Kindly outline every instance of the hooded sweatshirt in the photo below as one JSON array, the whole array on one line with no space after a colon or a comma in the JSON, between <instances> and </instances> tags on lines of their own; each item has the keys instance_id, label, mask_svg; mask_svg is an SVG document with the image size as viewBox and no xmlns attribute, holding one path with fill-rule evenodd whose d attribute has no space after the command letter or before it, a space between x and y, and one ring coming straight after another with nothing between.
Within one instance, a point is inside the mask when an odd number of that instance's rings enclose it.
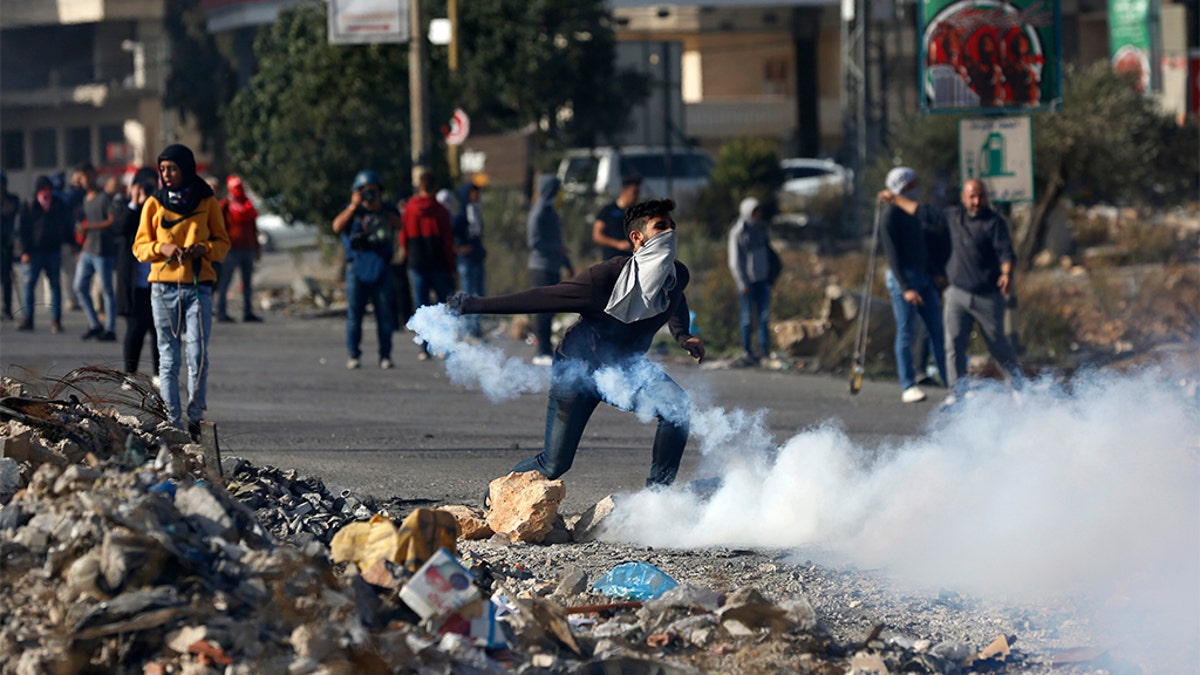
<instances>
[{"instance_id":1,"label":"hooded sweatshirt","mask_svg":"<svg viewBox=\"0 0 1200 675\"><path fill-rule=\"evenodd\" d=\"M758 199L746 198L739 205L739 217L730 232L728 242L728 264L740 294L750 284L769 280L769 258L767 249L769 245L766 223L759 219L753 218L753 211L759 207Z\"/></svg>"},{"instance_id":2,"label":"hooded sweatshirt","mask_svg":"<svg viewBox=\"0 0 1200 675\"><path fill-rule=\"evenodd\" d=\"M450 212L432 196L425 194L417 194L406 203L402 215L403 225L400 235L400 241L405 251L409 268L419 272L426 272L438 269L454 270L455 266L455 256Z\"/></svg>"},{"instance_id":3,"label":"hooded sweatshirt","mask_svg":"<svg viewBox=\"0 0 1200 675\"><path fill-rule=\"evenodd\" d=\"M182 146L174 145L168 147L159 158L159 163L168 159L175 162L184 171L179 189L162 187L145 202L133 248L134 255L140 262L153 262L148 281L160 283L215 283L217 276L211 263L225 259L231 245L218 201L206 183L195 174L195 164L190 151ZM168 242L184 249L198 243L206 249L198 261L187 257L182 260L169 260L162 252L162 246Z\"/></svg>"},{"instance_id":4,"label":"hooded sweatshirt","mask_svg":"<svg viewBox=\"0 0 1200 675\"><path fill-rule=\"evenodd\" d=\"M562 253L563 244L561 219L554 206L561 184L556 175L544 174L538 177L538 197L529 214L527 222L527 243L530 250L528 269L554 272L568 265Z\"/></svg>"}]
</instances>

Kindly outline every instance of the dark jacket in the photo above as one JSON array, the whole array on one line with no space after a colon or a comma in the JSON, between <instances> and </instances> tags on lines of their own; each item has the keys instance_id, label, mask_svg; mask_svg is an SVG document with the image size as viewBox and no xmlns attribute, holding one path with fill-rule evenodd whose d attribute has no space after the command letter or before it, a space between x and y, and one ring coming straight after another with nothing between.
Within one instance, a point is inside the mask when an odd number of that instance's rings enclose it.
<instances>
[{"instance_id":1,"label":"dark jacket","mask_svg":"<svg viewBox=\"0 0 1200 675\"><path fill-rule=\"evenodd\" d=\"M400 241L405 251L409 269L421 272L426 272L438 269L455 270L454 240L450 212L432 196L418 194L407 202L402 215L403 225L400 235Z\"/></svg>"},{"instance_id":2,"label":"dark jacket","mask_svg":"<svg viewBox=\"0 0 1200 675\"><path fill-rule=\"evenodd\" d=\"M942 209L923 204L918 207L916 216L933 236L944 238L949 244L949 259L946 265L946 276L951 285L972 293L985 294L998 292L997 285L1000 275L1001 264L1015 262L1015 254L1007 225L1003 218L988 207L972 219L961 205Z\"/></svg>"},{"instance_id":3,"label":"dark jacket","mask_svg":"<svg viewBox=\"0 0 1200 675\"><path fill-rule=\"evenodd\" d=\"M481 222L478 234L472 234L470 210L474 209L478 213L477 204L473 205L469 200L471 184L464 184L457 190L456 195L460 204L458 213L454 215L452 223L454 243L456 247L470 247L470 252L459 256L460 261L475 264L482 263L486 257L486 250L483 244Z\"/></svg>"},{"instance_id":4,"label":"dark jacket","mask_svg":"<svg viewBox=\"0 0 1200 675\"><path fill-rule=\"evenodd\" d=\"M48 211L44 211L36 199L27 202L22 210L18 230L18 240L20 244L20 253L46 253L61 252L63 244L74 244L74 224L69 207L63 200L55 196Z\"/></svg>"},{"instance_id":5,"label":"dark jacket","mask_svg":"<svg viewBox=\"0 0 1200 675\"><path fill-rule=\"evenodd\" d=\"M537 287L513 294L485 298L470 296L463 301L462 312L468 314L506 314L576 312L580 314L580 320L569 328L556 350L564 358L581 360L596 368L644 355L658 331L665 323L679 345L692 336L688 333L690 315L684 291L690 279L689 270L680 262L676 261L676 285L669 291L670 302L667 309L659 315L627 324L604 312L623 266L631 257L627 254L595 265L570 279L554 285Z\"/></svg>"},{"instance_id":6,"label":"dark jacket","mask_svg":"<svg viewBox=\"0 0 1200 675\"><path fill-rule=\"evenodd\" d=\"M527 243L530 251L527 269L556 272L563 267L570 266L562 254L563 244L561 219L554 206L561 184L557 176L545 174L538 177L538 198L531 209L527 221Z\"/></svg>"},{"instance_id":7,"label":"dark jacket","mask_svg":"<svg viewBox=\"0 0 1200 675\"><path fill-rule=\"evenodd\" d=\"M135 289L137 284L136 276L139 263L132 252L132 247L140 222L142 206L132 209L127 205L119 205L113 213L114 221L111 228L116 238L117 252L115 268L117 313L121 316L129 316L133 314Z\"/></svg>"},{"instance_id":8,"label":"dark jacket","mask_svg":"<svg viewBox=\"0 0 1200 675\"><path fill-rule=\"evenodd\" d=\"M939 272L934 270L921 222L917 217L908 214L896 206L888 206L884 214L882 233L882 244L891 271L902 290L910 290L909 274L927 274L940 276Z\"/></svg>"}]
</instances>

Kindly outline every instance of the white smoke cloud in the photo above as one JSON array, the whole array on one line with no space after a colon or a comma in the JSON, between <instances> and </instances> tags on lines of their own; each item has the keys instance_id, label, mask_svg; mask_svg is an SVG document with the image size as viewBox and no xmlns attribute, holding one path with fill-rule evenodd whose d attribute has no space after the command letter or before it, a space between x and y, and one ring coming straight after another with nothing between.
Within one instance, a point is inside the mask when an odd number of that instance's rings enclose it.
<instances>
[{"instance_id":1,"label":"white smoke cloud","mask_svg":"<svg viewBox=\"0 0 1200 675\"><path fill-rule=\"evenodd\" d=\"M857 446L834 423L814 428L777 443L765 430L762 416L712 411L693 417L692 431L706 457L707 471L723 478L721 486L707 499L684 486L621 496L605 538L644 545L673 547L752 546L799 549L805 557L826 557L865 568L882 569L902 582L1026 600L1072 594L1103 608L1094 620L1129 651L1153 651L1157 657L1193 647L1200 628L1200 429L1196 404L1161 373L1148 371L1134 376L1081 375L1068 392L1046 381L1026 389L1019 400L999 388L981 391L956 411L936 414L923 436L878 447Z\"/></svg>"},{"instance_id":2,"label":"white smoke cloud","mask_svg":"<svg viewBox=\"0 0 1200 675\"><path fill-rule=\"evenodd\" d=\"M691 442L703 456L698 475L720 479L620 496L606 534L607 539L644 545L674 547L742 546L798 549L806 557L828 557L866 568L885 570L897 579L967 592L1028 599L1079 592L1102 606L1116 633L1138 637L1162 650L1195 643L1200 626L1200 418L1195 404L1160 371L1126 376L1091 374L1076 377L1069 392L1049 381L1034 383L1017 400L1001 388L984 389L952 411L934 414L923 436L872 447L858 445L832 420L780 442L768 431L765 411L730 410L691 403ZM434 353L446 355L446 367L454 383L482 390L493 402L548 389L548 369L532 367L493 348L462 343L459 320L439 306L420 308L409 325ZM635 367L601 369L595 379L604 399L649 421L658 413L675 420L682 410L660 407L650 388L661 371L646 361Z\"/></svg>"}]
</instances>

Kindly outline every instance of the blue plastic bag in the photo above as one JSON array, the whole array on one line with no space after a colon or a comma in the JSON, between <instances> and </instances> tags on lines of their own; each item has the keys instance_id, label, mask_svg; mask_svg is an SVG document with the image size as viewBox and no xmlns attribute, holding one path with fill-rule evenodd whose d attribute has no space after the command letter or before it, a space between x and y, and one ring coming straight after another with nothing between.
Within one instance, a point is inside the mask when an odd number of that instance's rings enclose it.
<instances>
[{"instance_id":1,"label":"blue plastic bag","mask_svg":"<svg viewBox=\"0 0 1200 675\"><path fill-rule=\"evenodd\" d=\"M640 562L626 562L616 566L593 584L593 590L607 596L626 598L634 600L650 600L659 598L668 591L678 586L677 582L657 567L648 563Z\"/></svg>"}]
</instances>

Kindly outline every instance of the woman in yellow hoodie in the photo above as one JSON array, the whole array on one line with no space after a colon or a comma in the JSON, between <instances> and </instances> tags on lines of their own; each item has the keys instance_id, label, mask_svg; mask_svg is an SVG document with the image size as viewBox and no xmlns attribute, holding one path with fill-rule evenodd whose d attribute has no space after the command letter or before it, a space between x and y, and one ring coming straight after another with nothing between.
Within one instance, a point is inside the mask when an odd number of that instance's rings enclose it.
<instances>
[{"instance_id":1,"label":"woman in yellow hoodie","mask_svg":"<svg viewBox=\"0 0 1200 675\"><path fill-rule=\"evenodd\" d=\"M160 390L171 424L182 427L182 411L178 380L180 367L181 339L186 336L189 404L187 410L188 430L196 437L205 410L208 363L207 347L212 323L212 291L217 278L212 263L224 259L231 246L218 202L208 184L197 176L194 155L186 146L176 144L167 147L158 157L157 165L163 185L145 202L133 247L134 256L140 261L150 263L151 307L158 337Z\"/></svg>"}]
</instances>

